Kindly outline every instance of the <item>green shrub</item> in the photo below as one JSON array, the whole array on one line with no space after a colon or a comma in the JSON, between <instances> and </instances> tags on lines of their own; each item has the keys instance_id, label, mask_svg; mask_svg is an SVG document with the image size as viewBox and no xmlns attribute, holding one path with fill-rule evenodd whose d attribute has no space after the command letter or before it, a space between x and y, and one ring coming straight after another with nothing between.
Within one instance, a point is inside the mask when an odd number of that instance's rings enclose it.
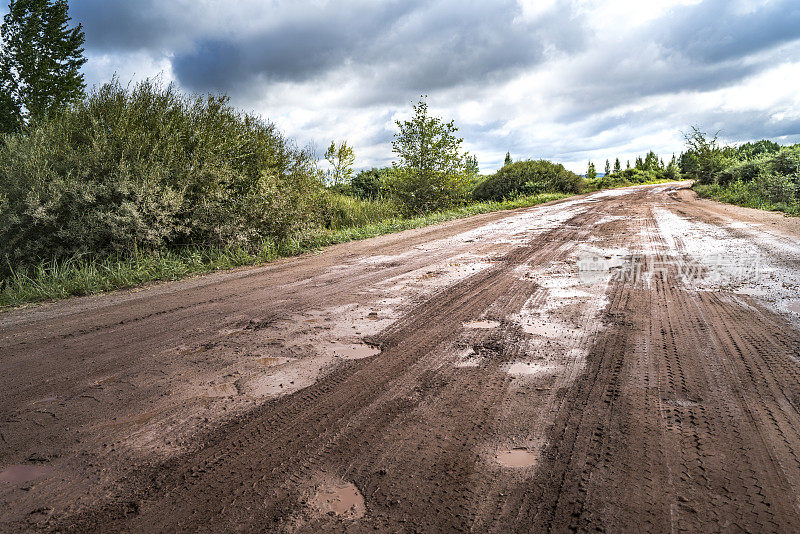
<instances>
[{"instance_id":1,"label":"green shrub","mask_svg":"<svg viewBox=\"0 0 800 534\"><path fill-rule=\"evenodd\" d=\"M521 195L532 195L544 193L578 193L582 190L583 182L579 176L565 169L563 165L554 163L544 160L525 160L508 164L476 186L473 192L473 197L477 200L500 200Z\"/></svg>"},{"instance_id":2,"label":"green shrub","mask_svg":"<svg viewBox=\"0 0 800 534\"><path fill-rule=\"evenodd\" d=\"M386 188L386 181L392 168L371 168L373 169L359 171L351 180L345 190L347 194L363 199L377 198L382 196L386 196L388 192Z\"/></svg>"},{"instance_id":3,"label":"green shrub","mask_svg":"<svg viewBox=\"0 0 800 534\"><path fill-rule=\"evenodd\" d=\"M282 137L273 124L233 110L225 96L183 96L173 88L145 81L128 90L114 81L90 93L84 100L46 119L32 123L26 132L3 137L0 146L0 254L7 268L87 254L97 257L128 255L140 251L190 245L241 246L284 237L306 224L322 190L313 157Z\"/></svg>"},{"instance_id":4,"label":"green shrub","mask_svg":"<svg viewBox=\"0 0 800 534\"><path fill-rule=\"evenodd\" d=\"M401 210L393 200L384 198L376 198L360 199L337 193L329 193L321 197L317 208L318 216L322 226L328 229L337 230L344 228L376 224L384 220L401 216Z\"/></svg>"}]
</instances>

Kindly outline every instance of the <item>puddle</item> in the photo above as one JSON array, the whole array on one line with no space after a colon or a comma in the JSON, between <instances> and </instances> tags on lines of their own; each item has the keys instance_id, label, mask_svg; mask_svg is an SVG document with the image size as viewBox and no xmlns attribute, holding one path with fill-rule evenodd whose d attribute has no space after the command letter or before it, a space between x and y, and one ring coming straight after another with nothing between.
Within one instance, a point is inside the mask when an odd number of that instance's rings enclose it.
<instances>
[{"instance_id":1,"label":"puddle","mask_svg":"<svg viewBox=\"0 0 800 534\"><path fill-rule=\"evenodd\" d=\"M28 482L49 474L52 470L51 468L43 466L21 465L12 465L0 471L0 482L14 484L18 484Z\"/></svg>"},{"instance_id":2,"label":"puddle","mask_svg":"<svg viewBox=\"0 0 800 534\"><path fill-rule=\"evenodd\" d=\"M478 355L471 349L467 349L460 354L458 359L455 364L455 367L460 368L471 368L478 367L482 362L483 358Z\"/></svg>"},{"instance_id":3,"label":"puddle","mask_svg":"<svg viewBox=\"0 0 800 534\"><path fill-rule=\"evenodd\" d=\"M329 346L328 351L336 357L353 360L360 359L376 355L380 353L382 349L359 343L355 344L350 344L336 343Z\"/></svg>"},{"instance_id":4,"label":"puddle","mask_svg":"<svg viewBox=\"0 0 800 534\"><path fill-rule=\"evenodd\" d=\"M321 486L316 495L308 502L314 507L324 514L333 514L337 516L342 516L350 518L358 518L363 516L366 510L363 497L353 483L342 483Z\"/></svg>"},{"instance_id":5,"label":"puddle","mask_svg":"<svg viewBox=\"0 0 800 534\"><path fill-rule=\"evenodd\" d=\"M558 325L551 323L536 323L524 322L522 325L523 331L528 334L546 337L561 337L562 332Z\"/></svg>"},{"instance_id":6,"label":"puddle","mask_svg":"<svg viewBox=\"0 0 800 534\"><path fill-rule=\"evenodd\" d=\"M498 327L501 323L499 321L489 320L482 320L478 321L473 321L464 323L465 328L476 329L490 329Z\"/></svg>"},{"instance_id":7,"label":"puddle","mask_svg":"<svg viewBox=\"0 0 800 534\"><path fill-rule=\"evenodd\" d=\"M557 365L535 362L515 362L507 366L505 370L508 374L515 375L538 376L554 373L558 369Z\"/></svg>"},{"instance_id":8,"label":"puddle","mask_svg":"<svg viewBox=\"0 0 800 534\"><path fill-rule=\"evenodd\" d=\"M795 313L800 314L800 301L796 301L788 305L787 308L790 311Z\"/></svg>"},{"instance_id":9,"label":"puddle","mask_svg":"<svg viewBox=\"0 0 800 534\"><path fill-rule=\"evenodd\" d=\"M272 367L280 365L288 362L292 360L291 358L281 357L261 357L257 359L257 364L261 367Z\"/></svg>"},{"instance_id":10,"label":"puddle","mask_svg":"<svg viewBox=\"0 0 800 534\"><path fill-rule=\"evenodd\" d=\"M238 394L236 386L232 383L226 383L224 384L213 384L208 386L205 392L206 396L213 397L221 397L234 396Z\"/></svg>"},{"instance_id":11,"label":"puddle","mask_svg":"<svg viewBox=\"0 0 800 534\"><path fill-rule=\"evenodd\" d=\"M506 467L512 467L516 468L533 466L538 459L538 455L528 449L519 448L511 449L500 450L494 455L497 462Z\"/></svg>"}]
</instances>

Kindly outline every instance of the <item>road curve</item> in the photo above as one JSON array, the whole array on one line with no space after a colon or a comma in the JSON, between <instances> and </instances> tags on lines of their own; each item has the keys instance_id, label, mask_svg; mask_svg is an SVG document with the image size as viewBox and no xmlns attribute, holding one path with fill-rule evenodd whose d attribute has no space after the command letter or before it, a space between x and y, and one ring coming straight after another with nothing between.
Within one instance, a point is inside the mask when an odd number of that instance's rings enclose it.
<instances>
[{"instance_id":1,"label":"road curve","mask_svg":"<svg viewBox=\"0 0 800 534\"><path fill-rule=\"evenodd\" d=\"M725 531L796 532L800 527L800 223L795 219L697 199L684 182L600 192L532 208L483 215L335 247L264 266L0 313L0 530L124 531L531 531Z\"/></svg>"}]
</instances>

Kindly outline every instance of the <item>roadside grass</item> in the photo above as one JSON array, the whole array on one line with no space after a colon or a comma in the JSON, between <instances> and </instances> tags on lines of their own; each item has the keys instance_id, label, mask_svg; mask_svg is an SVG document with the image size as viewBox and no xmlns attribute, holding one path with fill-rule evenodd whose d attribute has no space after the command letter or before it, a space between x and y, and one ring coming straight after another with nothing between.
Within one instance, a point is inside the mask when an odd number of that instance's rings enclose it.
<instances>
[{"instance_id":1,"label":"roadside grass","mask_svg":"<svg viewBox=\"0 0 800 534\"><path fill-rule=\"evenodd\" d=\"M725 186L718 184L703 184L695 183L693 189L700 197L740 206L770 211L779 211L791 216L800 216L800 205L796 198L791 198L787 201L777 201L767 198L759 191L754 182L748 183L737 181Z\"/></svg>"},{"instance_id":2,"label":"roadside grass","mask_svg":"<svg viewBox=\"0 0 800 534\"><path fill-rule=\"evenodd\" d=\"M571 195L546 193L499 202L483 202L412 218L392 217L379 222L331 230L314 230L292 236L279 242L266 241L251 249L214 247L188 247L182 250L153 252L126 258L107 258L100 260L85 256L72 258L61 262L43 262L29 269L15 270L2 281L0 292L0 307L12 307L30 303L67 298L133 287L152 282L182 279L191 276L250 265L257 265L319 249L330 245L412 229L479 214L532 206L564 198Z\"/></svg>"}]
</instances>

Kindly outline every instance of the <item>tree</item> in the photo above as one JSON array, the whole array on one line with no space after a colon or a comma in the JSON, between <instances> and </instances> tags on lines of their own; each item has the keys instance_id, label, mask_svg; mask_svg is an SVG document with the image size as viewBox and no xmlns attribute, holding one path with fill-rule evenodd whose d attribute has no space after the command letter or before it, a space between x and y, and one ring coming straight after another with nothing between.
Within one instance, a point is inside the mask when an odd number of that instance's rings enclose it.
<instances>
[{"instance_id":1,"label":"tree","mask_svg":"<svg viewBox=\"0 0 800 534\"><path fill-rule=\"evenodd\" d=\"M353 165L355 161L355 157L353 148L347 145L346 141L343 141L337 146L333 140L325 153L325 159L330 163L330 168L327 173L328 179L328 183L333 186L346 183L351 179L353 171Z\"/></svg>"},{"instance_id":2,"label":"tree","mask_svg":"<svg viewBox=\"0 0 800 534\"><path fill-rule=\"evenodd\" d=\"M703 183L710 183L714 181L716 174L725 167L725 162L722 149L718 143L718 133L712 137L695 126L691 126L692 131L684 134L688 152L681 154L680 163L680 171L686 178L695 179Z\"/></svg>"},{"instance_id":3,"label":"tree","mask_svg":"<svg viewBox=\"0 0 800 534\"><path fill-rule=\"evenodd\" d=\"M403 204L408 213L422 213L436 210L462 203L467 197L469 185L466 174L466 164L464 155L460 152L463 139L454 136L457 129L453 121L444 122L441 118L429 115L427 104L423 98L413 105L414 115L409 121L395 121L399 129L392 144L399 161L392 162L393 174L390 185L391 191Z\"/></svg>"},{"instance_id":4,"label":"tree","mask_svg":"<svg viewBox=\"0 0 800 534\"><path fill-rule=\"evenodd\" d=\"M626 170L631 168L630 161L631 160L627 160L626 165Z\"/></svg>"},{"instance_id":5,"label":"tree","mask_svg":"<svg viewBox=\"0 0 800 534\"><path fill-rule=\"evenodd\" d=\"M604 173L606 176L610 174L611 172L611 168L610 161L607 159L605 163L604 172Z\"/></svg>"},{"instance_id":6,"label":"tree","mask_svg":"<svg viewBox=\"0 0 800 534\"><path fill-rule=\"evenodd\" d=\"M2 46L0 53L0 130L7 132L17 131L30 120L40 118L75 101L83 95L85 84L80 68L86 61L82 46L85 40L81 24L71 28L69 24L68 5L67 0L11 0L0 31Z\"/></svg>"},{"instance_id":7,"label":"tree","mask_svg":"<svg viewBox=\"0 0 800 534\"><path fill-rule=\"evenodd\" d=\"M507 152L505 156L504 165L508 165L512 163L512 159L510 155L510 152Z\"/></svg>"},{"instance_id":8,"label":"tree","mask_svg":"<svg viewBox=\"0 0 800 534\"><path fill-rule=\"evenodd\" d=\"M595 180L597 176L597 174L594 163L590 161L588 165L587 175L586 176L588 180Z\"/></svg>"},{"instance_id":9,"label":"tree","mask_svg":"<svg viewBox=\"0 0 800 534\"><path fill-rule=\"evenodd\" d=\"M467 175L472 176L477 176L479 173L479 166L477 158L475 155L466 155L465 160L465 171Z\"/></svg>"},{"instance_id":10,"label":"tree","mask_svg":"<svg viewBox=\"0 0 800 534\"><path fill-rule=\"evenodd\" d=\"M617 174L621 172L621 164L619 158L616 158L615 161L613 169L614 174Z\"/></svg>"}]
</instances>

